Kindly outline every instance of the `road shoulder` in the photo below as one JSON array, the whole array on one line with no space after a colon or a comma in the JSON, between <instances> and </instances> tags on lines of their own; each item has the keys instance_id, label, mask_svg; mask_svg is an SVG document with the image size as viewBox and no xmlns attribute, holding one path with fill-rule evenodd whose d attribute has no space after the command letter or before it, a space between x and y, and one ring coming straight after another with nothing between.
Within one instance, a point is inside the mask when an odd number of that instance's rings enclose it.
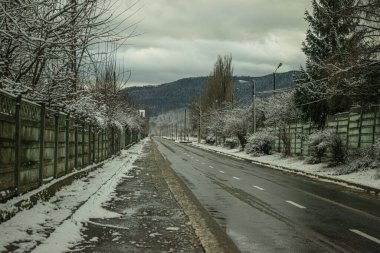
<instances>
[{"instance_id":1,"label":"road shoulder","mask_svg":"<svg viewBox=\"0 0 380 253\"><path fill-rule=\"evenodd\" d=\"M243 160L247 162L270 169L280 170L289 173L294 174L327 183L338 185L356 190L363 191L367 192L367 193L380 196L380 188L376 188L371 186L353 182L332 176L325 175L313 173L280 165L267 162L258 161L253 158L249 158L235 154L224 152L219 149L214 149L210 146L211 147L205 147L205 146L192 143L191 146L195 148L201 149L205 151L229 157L230 158L239 160Z\"/></svg>"}]
</instances>

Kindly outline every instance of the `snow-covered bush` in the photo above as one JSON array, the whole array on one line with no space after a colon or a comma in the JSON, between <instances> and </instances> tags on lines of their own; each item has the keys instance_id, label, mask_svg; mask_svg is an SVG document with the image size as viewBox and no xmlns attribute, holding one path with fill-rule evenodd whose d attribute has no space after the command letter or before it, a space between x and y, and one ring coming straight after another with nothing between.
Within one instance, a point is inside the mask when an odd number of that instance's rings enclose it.
<instances>
[{"instance_id":1,"label":"snow-covered bush","mask_svg":"<svg viewBox=\"0 0 380 253\"><path fill-rule=\"evenodd\" d=\"M216 139L214 135L208 135L206 138L206 144L213 145L215 144Z\"/></svg>"},{"instance_id":2,"label":"snow-covered bush","mask_svg":"<svg viewBox=\"0 0 380 253\"><path fill-rule=\"evenodd\" d=\"M309 159L309 163L320 163L322 159L325 155L327 150L327 144L325 141L325 136L323 132L324 131L317 131L313 133L308 137L308 142L310 153L311 158Z\"/></svg>"},{"instance_id":3,"label":"snow-covered bush","mask_svg":"<svg viewBox=\"0 0 380 253\"><path fill-rule=\"evenodd\" d=\"M341 174L347 174L355 172L363 171L371 169L378 169L378 171L377 175L380 175L380 138L378 138L375 142L375 144L369 147L363 148L358 149L351 153L350 156L353 157L348 165L342 168L339 172Z\"/></svg>"},{"instance_id":4,"label":"snow-covered bush","mask_svg":"<svg viewBox=\"0 0 380 253\"><path fill-rule=\"evenodd\" d=\"M330 129L326 129L324 130L320 130L313 133L308 137L308 141L310 152L311 157L308 161L311 163L320 163L323 157L326 157L329 152L330 156L330 165L334 166L345 163L346 157L346 152L342 141L338 134L334 130Z\"/></svg>"},{"instance_id":5,"label":"snow-covered bush","mask_svg":"<svg viewBox=\"0 0 380 253\"><path fill-rule=\"evenodd\" d=\"M232 149L238 147L239 143L239 141L237 139L233 138L227 138L224 143L224 146L230 148L228 149Z\"/></svg>"},{"instance_id":6,"label":"snow-covered bush","mask_svg":"<svg viewBox=\"0 0 380 253\"><path fill-rule=\"evenodd\" d=\"M227 136L236 137L238 138L241 148L244 149L245 146L247 141L246 136L250 118L249 109L248 107L236 107L225 111L224 115L223 122L222 134L227 137Z\"/></svg>"},{"instance_id":7,"label":"snow-covered bush","mask_svg":"<svg viewBox=\"0 0 380 253\"><path fill-rule=\"evenodd\" d=\"M275 140L274 136L267 132L256 132L248 137L247 142L247 144L245 148L246 153L249 154L258 155L265 154L267 155L271 153L272 149L272 145Z\"/></svg>"}]
</instances>

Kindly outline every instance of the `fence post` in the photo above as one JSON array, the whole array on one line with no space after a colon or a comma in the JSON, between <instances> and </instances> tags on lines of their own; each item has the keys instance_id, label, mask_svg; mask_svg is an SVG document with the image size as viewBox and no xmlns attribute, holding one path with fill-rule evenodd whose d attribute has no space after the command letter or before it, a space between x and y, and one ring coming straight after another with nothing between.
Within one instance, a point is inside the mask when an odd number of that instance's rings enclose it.
<instances>
[{"instance_id":1,"label":"fence post","mask_svg":"<svg viewBox=\"0 0 380 253\"><path fill-rule=\"evenodd\" d=\"M54 178L57 178L57 174L58 160L58 146L59 128L59 113L55 113L54 118L55 119L54 124L54 159Z\"/></svg>"},{"instance_id":2,"label":"fence post","mask_svg":"<svg viewBox=\"0 0 380 253\"><path fill-rule=\"evenodd\" d=\"M103 160L107 159L107 149L108 151L107 144L107 139L106 141L107 133L107 128L105 128L103 134Z\"/></svg>"},{"instance_id":3,"label":"fence post","mask_svg":"<svg viewBox=\"0 0 380 253\"><path fill-rule=\"evenodd\" d=\"M304 137L305 139L304 132L304 122L302 122L301 133L301 156L305 155L304 154Z\"/></svg>"},{"instance_id":4,"label":"fence post","mask_svg":"<svg viewBox=\"0 0 380 253\"><path fill-rule=\"evenodd\" d=\"M349 148L349 137L350 123L351 115L351 111L350 109L348 116L347 130L346 137L346 149L348 152Z\"/></svg>"},{"instance_id":5,"label":"fence post","mask_svg":"<svg viewBox=\"0 0 380 253\"><path fill-rule=\"evenodd\" d=\"M113 156L115 153L115 131L113 125L111 128L111 150Z\"/></svg>"},{"instance_id":6,"label":"fence post","mask_svg":"<svg viewBox=\"0 0 380 253\"><path fill-rule=\"evenodd\" d=\"M308 135L310 136L312 132L312 124L310 120L309 123L309 131ZM308 150L307 154L309 157L310 153L310 145L308 142Z\"/></svg>"},{"instance_id":7,"label":"fence post","mask_svg":"<svg viewBox=\"0 0 380 253\"><path fill-rule=\"evenodd\" d=\"M92 152L93 150L93 161L95 164L96 160L96 138L95 140L96 134L94 130L96 129L93 129L93 134L92 132L93 140L93 144L92 142L93 147Z\"/></svg>"},{"instance_id":8,"label":"fence post","mask_svg":"<svg viewBox=\"0 0 380 253\"><path fill-rule=\"evenodd\" d=\"M91 145L92 147L91 142L91 135L92 135L91 131L92 129L91 124L89 124L88 131L89 131L88 136L88 164L91 164L91 156L92 154Z\"/></svg>"},{"instance_id":9,"label":"fence post","mask_svg":"<svg viewBox=\"0 0 380 253\"><path fill-rule=\"evenodd\" d=\"M297 152L297 133L298 129L297 126L297 122L296 124L294 136L295 140L294 138L294 153L296 156Z\"/></svg>"},{"instance_id":10,"label":"fence post","mask_svg":"<svg viewBox=\"0 0 380 253\"><path fill-rule=\"evenodd\" d=\"M83 122L82 125L82 143L81 147L82 149L81 160L82 162L81 167L84 168L85 166L84 162L85 158L85 154L83 153L85 153L84 148L85 150L85 122Z\"/></svg>"},{"instance_id":11,"label":"fence post","mask_svg":"<svg viewBox=\"0 0 380 253\"><path fill-rule=\"evenodd\" d=\"M21 108L22 96L20 95L16 98L15 123L15 160L14 179L15 191L18 196L20 189L20 174L21 154Z\"/></svg>"},{"instance_id":12,"label":"fence post","mask_svg":"<svg viewBox=\"0 0 380 253\"><path fill-rule=\"evenodd\" d=\"M124 134L125 132L124 141L124 146L127 147L128 145L128 138L127 140L128 136L128 129L126 125L125 129Z\"/></svg>"},{"instance_id":13,"label":"fence post","mask_svg":"<svg viewBox=\"0 0 380 253\"><path fill-rule=\"evenodd\" d=\"M375 144L376 131L377 117L378 111L378 107L375 107L374 112L374 120L373 129L372 144Z\"/></svg>"},{"instance_id":14,"label":"fence post","mask_svg":"<svg viewBox=\"0 0 380 253\"><path fill-rule=\"evenodd\" d=\"M291 141L291 134L290 133L291 127L289 123L288 128L288 136L289 140L288 138L289 145L289 149L290 153L290 156L292 151L291 150L291 144L292 146Z\"/></svg>"},{"instance_id":15,"label":"fence post","mask_svg":"<svg viewBox=\"0 0 380 253\"><path fill-rule=\"evenodd\" d=\"M70 114L67 114L66 119L66 125L65 142L65 176L68 172L69 162L69 138L70 118Z\"/></svg>"},{"instance_id":16,"label":"fence post","mask_svg":"<svg viewBox=\"0 0 380 253\"><path fill-rule=\"evenodd\" d=\"M106 156L106 145L105 141L106 133L106 129L104 129L102 135L102 160L105 160Z\"/></svg>"},{"instance_id":17,"label":"fence post","mask_svg":"<svg viewBox=\"0 0 380 253\"><path fill-rule=\"evenodd\" d=\"M361 146L361 142L362 128L363 112L363 108L361 108L360 113L359 129L358 144L358 148L362 147Z\"/></svg>"},{"instance_id":18,"label":"fence post","mask_svg":"<svg viewBox=\"0 0 380 253\"><path fill-rule=\"evenodd\" d=\"M75 141L74 147L75 145L74 150L74 157L75 155L74 161L74 165L75 169L78 169L78 128L77 124L78 124L77 120L75 120L75 124L74 137L75 138L74 143Z\"/></svg>"},{"instance_id":19,"label":"fence post","mask_svg":"<svg viewBox=\"0 0 380 253\"><path fill-rule=\"evenodd\" d=\"M44 142L45 124L46 107L45 103L42 103L40 109L40 124L39 143L40 148L39 151L39 185L41 186L43 183L43 169L44 151Z\"/></svg>"},{"instance_id":20,"label":"fence post","mask_svg":"<svg viewBox=\"0 0 380 253\"><path fill-rule=\"evenodd\" d=\"M97 162L101 161L100 152L100 137L101 135L99 131L98 130L97 137Z\"/></svg>"}]
</instances>

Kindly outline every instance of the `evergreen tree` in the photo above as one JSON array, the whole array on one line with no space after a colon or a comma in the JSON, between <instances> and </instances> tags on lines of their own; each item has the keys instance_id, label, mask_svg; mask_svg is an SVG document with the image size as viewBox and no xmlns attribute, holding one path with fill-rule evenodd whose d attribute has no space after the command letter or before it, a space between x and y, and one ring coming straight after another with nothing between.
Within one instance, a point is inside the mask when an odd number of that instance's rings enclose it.
<instances>
[{"instance_id":1,"label":"evergreen tree","mask_svg":"<svg viewBox=\"0 0 380 253\"><path fill-rule=\"evenodd\" d=\"M362 46L362 36L357 32L357 28L359 21L352 12L356 12L357 0L313 0L312 5L312 13L305 11L305 19L308 23L309 27L306 34L306 38L302 45L302 49L307 58L305 69L301 69L301 73L295 77L296 87L296 102L303 112L305 119L310 119L322 127L328 114L346 110L351 106L352 102L351 96L347 96L347 88L352 81L352 76L349 69L352 63L358 60L359 50Z\"/></svg>"}]
</instances>

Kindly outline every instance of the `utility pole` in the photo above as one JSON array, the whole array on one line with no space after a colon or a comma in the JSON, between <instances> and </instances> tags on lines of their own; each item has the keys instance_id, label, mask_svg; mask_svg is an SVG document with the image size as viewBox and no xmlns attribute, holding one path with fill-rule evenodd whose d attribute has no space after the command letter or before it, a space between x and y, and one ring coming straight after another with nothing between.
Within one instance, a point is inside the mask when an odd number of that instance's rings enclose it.
<instances>
[{"instance_id":1,"label":"utility pole","mask_svg":"<svg viewBox=\"0 0 380 253\"><path fill-rule=\"evenodd\" d=\"M252 111L253 115L252 114L253 118L253 133L257 132L256 131L256 108L255 104L256 92L256 82L257 81L253 80L252 93L252 97L253 113Z\"/></svg>"},{"instance_id":2,"label":"utility pole","mask_svg":"<svg viewBox=\"0 0 380 253\"><path fill-rule=\"evenodd\" d=\"M201 106L199 102L199 115L198 130L198 143L201 143Z\"/></svg>"},{"instance_id":3,"label":"utility pole","mask_svg":"<svg viewBox=\"0 0 380 253\"><path fill-rule=\"evenodd\" d=\"M275 96L276 84L276 73L278 69L282 66L282 63L279 63L279 64L273 73L273 96Z\"/></svg>"},{"instance_id":4,"label":"utility pole","mask_svg":"<svg viewBox=\"0 0 380 253\"><path fill-rule=\"evenodd\" d=\"M184 140L186 141L187 130L186 121L186 108L185 110L185 114L184 117L185 115L184 120Z\"/></svg>"}]
</instances>

